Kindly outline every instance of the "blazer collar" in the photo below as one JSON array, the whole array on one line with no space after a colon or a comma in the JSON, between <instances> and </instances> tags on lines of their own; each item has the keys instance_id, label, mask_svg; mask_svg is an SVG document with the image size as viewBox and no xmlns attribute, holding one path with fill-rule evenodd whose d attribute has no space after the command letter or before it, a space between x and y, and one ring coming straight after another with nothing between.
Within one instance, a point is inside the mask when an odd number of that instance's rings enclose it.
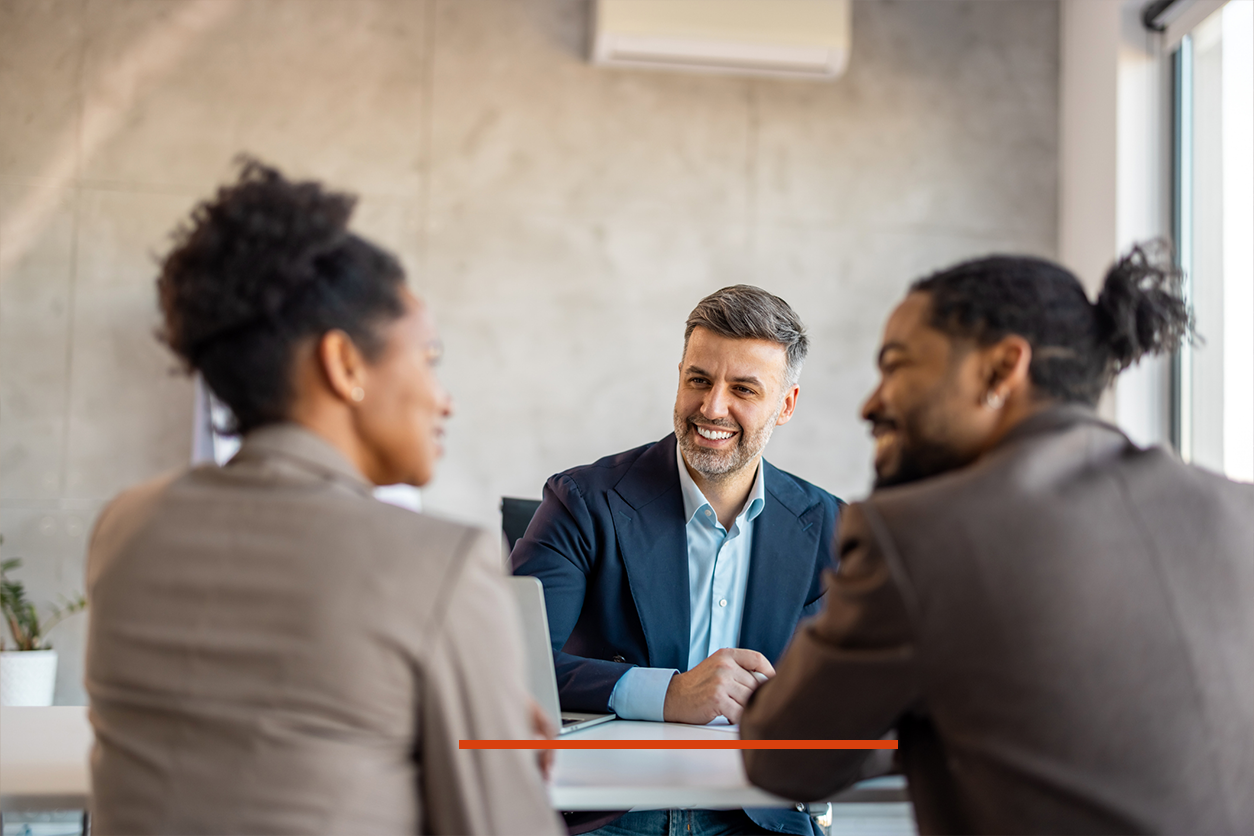
<instances>
[{"instance_id":1,"label":"blazer collar","mask_svg":"<svg viewBox=\"0 0 1254 836\"><path fill-rule=\"evenodd\" d=\"M672 432L641 454L613 489L633 508L639 510L673 491L679 494L680 515L683 515L683 501L676 459L677 440ZM764 458L760 462L765 491L794 515L800 517L813 503L803 490Z\"/></svg>"},{"instance_id":2,"label":"blazer collar","mask_svg":"<svg viewBox=\"0 0 1254 836\"><path fill-rule=\"evenodd\" d=\"M690 637L690 601L684 505L676 461L676 438L671 434L645 451L608 494L619 551L646 640L650 666L686 670ZM767 500L754 524L753 549L739 646L759 650L773 660L778 659L793 631L811 585L823 511L794 481L763 459L761 464Z\"/></svg>"},{"instance_id":3,"label":"blazer collar","mask_svg":"<svg viewBox=\"0 0 1254 836\"><path fill-rule=\"evenodd\" d=\"M338 483L358 493L369 496L373 487L340 450L319 435L293 421L262 426L244 436L240 449L228 464L263 461L277 459L313 475Z\"/></svg>"},{"instance_id":4,"label":"blazer collar","mask_svg":"<svg viewBox=\"0 0 1254 836\"><path fill-rule=\"evenodd\" d=\"M690 628L690 612L687 546L682 497L675 457L675 436L671 434L642 453L607 495L620 556L628 579L628 587L640 619L646 642L649 666L686 670Z\"/></svg>"},{"instance_id":5,"label":"blazer collar","mask_svg":"<svg viewBox=\"0 0 1254 836\"><path fill-rule=\"evenodd\" d=\"M806 603L814 579L816 555L828 545L819 542L824 526L824 506L804 492L794 480L764 460L765 486L770 497L754 525L752 554L739 642L739 646L759 651L774 663L779 659L792 636Z\"/></svg>"},{"instance_id":6,"label":"blazer collar","mask_svg":"<svg viewBox=\"0 0 1254 836\"><path fill-rule=\"evenodd\" d=\"M799 487L793 479L786 476L774 466L762 458L762 464L766 491L794 516L799 518L816 503Z\"/></svg>"},{"instance_id":7,"label":"blazer collar","mask_svg":"<svg viewBox=\"0 0 1254 836\"><path fill-rule=\"evenodd\" d=\"M640 510L673 491L678 495L680 488L678 473L675 466L676 446L676 436L672 433L642 453L613 488L633 509ZM678 498L682 514L682 497Z\"/></svg>"},{"instance_id":8,"label":"blazer collar","mask_svg":"<svg viewBox=\"0 0 1254 836\"><path fill-rule=\"evenodd\" d=\"M1036 435L1068 429L1081 424L1090 424L1124 435L1122 431L1100 418L1092 408L1077 404L1066 404L1047 408L1028 417L1012 428L994 447L1001 447Z\"/></svg>"}]
</instances>

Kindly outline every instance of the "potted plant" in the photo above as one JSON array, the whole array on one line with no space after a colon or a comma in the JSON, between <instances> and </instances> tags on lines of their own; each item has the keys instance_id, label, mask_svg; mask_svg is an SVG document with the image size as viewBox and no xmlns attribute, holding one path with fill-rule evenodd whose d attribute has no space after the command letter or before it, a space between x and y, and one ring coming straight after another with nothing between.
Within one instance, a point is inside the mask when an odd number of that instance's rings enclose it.
<instances>
[{"instance_id":1,"label":"potted plant","mask_svg":"<svg viewBox=\"0 0 1254 836\"><path fill-rule=\"evenodd\" d=\"M86 602L82 594L73 599L63 599L59 605L51 607L45 617L41 619L35 606L27 600L24 584L9 577L9 573L22 565L19 558L0 561L0 610L16 649L9 649L0 630L0 706L47 706L52 704L56 673L57 655L45 638L49 631L67 617L86 608Z\"/></svg>"}]
</instances>

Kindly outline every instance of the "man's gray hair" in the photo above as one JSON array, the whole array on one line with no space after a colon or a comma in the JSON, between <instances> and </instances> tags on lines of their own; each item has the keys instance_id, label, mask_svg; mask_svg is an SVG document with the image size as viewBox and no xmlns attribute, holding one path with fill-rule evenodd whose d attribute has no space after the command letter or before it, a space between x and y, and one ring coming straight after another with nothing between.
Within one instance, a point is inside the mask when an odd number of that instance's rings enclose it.
<instances>
[{"instance_id":1,"label":"man's gray hair","mask_svg":"<svg viewBox=\"0 0 1254 836\"><path fill-rule=\"evenodd\" d=\"M685 353L692 331L699 326L725 338L765 340L785 347L787 357L785 381L788 386L796 383L808 350L808 339L803 325L796 313L783 299L755 286L741 284L722 288L701 300L687 319L684 342Z\"/></svg>"}]
</instances>

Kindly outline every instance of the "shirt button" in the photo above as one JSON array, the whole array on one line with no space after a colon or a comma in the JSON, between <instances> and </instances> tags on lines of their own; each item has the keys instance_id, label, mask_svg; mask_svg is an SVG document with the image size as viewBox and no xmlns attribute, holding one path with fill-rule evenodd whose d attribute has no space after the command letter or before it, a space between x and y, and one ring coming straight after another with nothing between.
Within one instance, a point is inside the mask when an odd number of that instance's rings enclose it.
<instances>
[{"instance_id":1,"label":"shirt button","mask_svg":"<svg viewBox=\"0 0 1254 836\"><path fill-rule=\"evenodd\" d=\"M727 605L727 600L722 598L719 602L719 606L722 607L726 607Z\"/></svg>"}]
</instances>

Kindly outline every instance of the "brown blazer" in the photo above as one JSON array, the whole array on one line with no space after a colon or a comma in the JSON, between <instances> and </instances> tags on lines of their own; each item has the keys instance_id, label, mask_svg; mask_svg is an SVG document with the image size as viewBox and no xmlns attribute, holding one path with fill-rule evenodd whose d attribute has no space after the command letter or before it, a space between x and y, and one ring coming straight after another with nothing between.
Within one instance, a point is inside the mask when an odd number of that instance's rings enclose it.
<instances>
[{"instance_id":1,"label":"brown blazer","mask_svg":"<svg viewBox=\"0 0 1254 836\"><path fill-rule=\"evenodd\" d=\"M845 513L839 539L842 563L830 577L826 611L800 630L773 680L758 690L741 723L748 738L877 738L895 728L918 822L923 833L1254 833L1254 489L1193 468L1160 449L1141 450L1086 409L1058 408L1033 416L972 467L911 485L880 491ZM857 778L864 752L746 752L748 776L766 789L802 800L822 798Z\"/></svg>"},{"instance_id":2,"label":"brown blazer","mask_svg":"<svg viewBox=\"0 0 1254 836\"><path fill-rule=\"evenodd\" d=\"M90 620L86 680L97 743L92 756L94 831L100 834L240 834L559 833L559 820L549 807L532 751L458 751L458 739L531 737L515 612L502 582L499 541L481 530L376 502L366 481L329 443L294 425L278 425L250 433L238 455L224 468L203 467L126 491L104 511L93 534L88 565Z\"/></svg>"}]
</instances>

